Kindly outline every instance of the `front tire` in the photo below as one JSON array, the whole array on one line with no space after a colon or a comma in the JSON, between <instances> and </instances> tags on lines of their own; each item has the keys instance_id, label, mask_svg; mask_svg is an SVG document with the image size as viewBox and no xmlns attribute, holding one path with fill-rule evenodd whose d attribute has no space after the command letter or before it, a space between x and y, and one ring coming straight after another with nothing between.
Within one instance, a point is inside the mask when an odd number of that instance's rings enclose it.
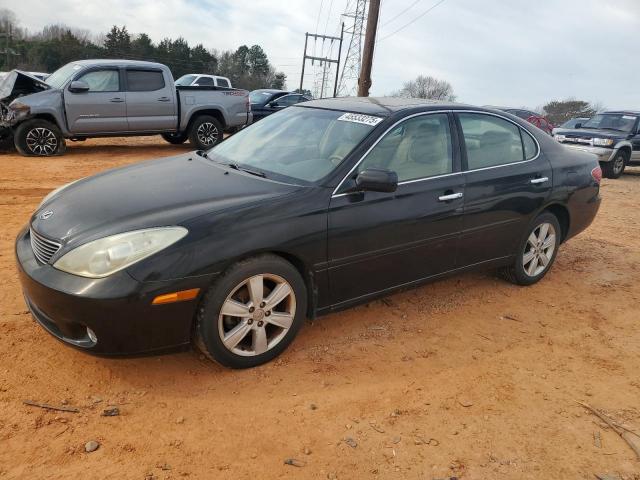
<instances>
[{"instance_id":1,"label":"front tire","mask_svg":"<svg viewBox=\"0 0 640 480\"><path fill-rule=\"evenodd\" d=\"M162 138L169 143L174 145L178 145L182 144L188 139L188 135L185 133L165 133L161 134Z\"/></svg>"},{"instance_id":2,"label":"front tire","mask_svg":"<svg viewBox=\"0 0 640 480\"><path fill-rule=\"evenodd\" d=\"M214 117L207 115L201 115L192 121L189 131L189 139L191 144L198 149L202 150L206 150L211 148L221 141L223 137L223 128L219 121Z\"/></svg>"},{"instance_id":3,"label":"front tire","mask_svg":"<svg viewBox=\"0 0 640 480\"><path fill-rule=\"evenodd\" d=\"M66 144L61 131L56 125L48 121L40 119L32 119L22 123L15 129L14 138L14 144L19 153L25 156L50 156L63 154L66 150Z\"/></svg>"},{"instance_id":4,"label":"front tire","mask_svg":"<svg viewBox=\"0 0 640 480\"><path fill-rule=\"evenodd\" d=\"M303 279L295 267L280 257L267 254L245 260L230 267L214 284L205 295L198 310L195 331L195 344L206 356L224 366L232 368L248 368L263 364L275 358L292 342L304 321L307 302L307 293Z\"/></svg>"},{"instance_id":5,"label":"front tire","mask_svg":"<svg viewBox=\"0 0 640 480\"><path fill-rule=\"evenodd\" d=\"M624 150L619 150L613 160L606 162L601 162L601 167L603 172L603 176L607 178L616 179L622 175L629 160L627 152Z\"/></svg>"},{"instance_id":6,"label":"front tire","mask_svg":"<svg viewBox=\"0 0 640 480\"><path fill-rule=\"evenodd\" d=\"M555 261L561 238L561 228L556 216L549 212L545 212L538 216L532 223L519 247L514 263L502 270L503 277L514 284L526 286L536 283L545 276Z\"/></svg>"}]
</instances>

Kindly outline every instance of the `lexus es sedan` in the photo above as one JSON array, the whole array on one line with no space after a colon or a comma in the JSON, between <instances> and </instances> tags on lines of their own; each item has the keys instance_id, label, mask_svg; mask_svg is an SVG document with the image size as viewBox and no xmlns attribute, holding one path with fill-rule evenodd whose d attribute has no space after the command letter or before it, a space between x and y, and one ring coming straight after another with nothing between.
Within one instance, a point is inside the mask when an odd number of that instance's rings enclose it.
<instances>
[{"instance_id":1,"label":"lexus es sedan","mask_svg":"<svg viewBox=\"0 0 640 480\"><path fill-rule=\"evenodd\" d=\"M273 359L291 343L306 318L324 314L448 275L478 268L499 270L509 281L526 286L542 280L553 264L561 244L588 227L599 209L601 171L595 156L563 147L543 132L513 114L464 105L392 98L344 98L312 101L283 110L243 130L210 149L119 168L73 182L49 194L16 239L16 252L25 300L36 321L53 336L78 349L101 355L125 355L164 352L196 345L206 356L230 368L252 367Z\"/></svg>"}]
</instances>

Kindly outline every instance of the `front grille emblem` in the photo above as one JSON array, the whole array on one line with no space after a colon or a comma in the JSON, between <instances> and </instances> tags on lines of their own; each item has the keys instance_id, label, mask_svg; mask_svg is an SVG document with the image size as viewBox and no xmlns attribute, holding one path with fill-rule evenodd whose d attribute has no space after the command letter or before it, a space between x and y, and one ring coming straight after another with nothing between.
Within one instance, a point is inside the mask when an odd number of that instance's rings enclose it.
<instances>
[{"instance_id":1,"label":"front grille emblem","mask_svg":"<svg viewBox=\"0 0 640 480\"><path fill-rule=\"evenodd\" d=\"M48 210L40 214L40 219L44 220L48 219L52 216L54 212L50 210Z\"/></svg>"}]
</instances>

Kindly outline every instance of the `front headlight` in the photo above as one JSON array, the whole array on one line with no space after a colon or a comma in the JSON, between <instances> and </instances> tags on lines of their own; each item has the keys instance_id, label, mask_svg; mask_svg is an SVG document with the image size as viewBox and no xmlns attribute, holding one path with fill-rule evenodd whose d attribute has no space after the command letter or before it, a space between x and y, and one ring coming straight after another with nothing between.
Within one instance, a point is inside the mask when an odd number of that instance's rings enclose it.
<instances>
[{"instance_id":1,"label":"front headlight","mask_svg":"<svg viewBox=\"0 0 640 480\"><path fill-rule=\"evenodd\" d=\"M103 278L123 269L168 247L187 235L188 229L181 227L160 227L129 232L118 234L93 241L76 248L59 259L53 266L58 269L72 274L90 278Z\"/></svg>"},{"instance_id":2,"label":"front headlight","mask_svg":"<svg viewBox=\"0 0 640 480\"><path fill-rule=\"evenodd\" d=\"M593 138L593 145L596 146L611 146L615 143L613 139L599 138Z\"/></svg>"},{"instance_id":3,"label":"front headlight","mask_svg":"<svg viewBox=\"0 0 640 480\"><path fill-rule=\"evenodd\" d=\"M557 134L553 137L559 142L562 142L566 140L566 136L565 135Z\"/></svg>"}]
</instances>

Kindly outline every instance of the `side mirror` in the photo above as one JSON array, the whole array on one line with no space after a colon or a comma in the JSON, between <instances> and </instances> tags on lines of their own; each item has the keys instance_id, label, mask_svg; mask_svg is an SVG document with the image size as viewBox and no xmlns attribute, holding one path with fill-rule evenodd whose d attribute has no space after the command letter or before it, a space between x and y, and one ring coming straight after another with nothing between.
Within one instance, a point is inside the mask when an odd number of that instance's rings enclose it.
<instances>
[{"instance_id":1,"label":"side mirror","mask_svg":"<svg viewBox=\"0 0 640 480\"><path fill-rule=\"evenodd\" d=\"M576 123L575 128L578 129L582 128L582 123L578 122L580 123Z\"/></svg>"},{"instance_id":2,"label":"side mirror","mask_svg":"<svg viewBox=\"0 0 640 480\"><path fill-rule=\"evenodd\" d=\"M90 86L84 81L80 80L75 80L77 81L72 81L69 87L69 91L75 93L82 93L87 92L90 90Z\"/></svg>"},{"instance_id":3,"label":"side mirror","mask_svg":"<svg viewBox=\"0 0 640 480\"><path fill-rule=\"evenodd\" d=\"M370 168L359 173L355 179L355 183L358 190L365 191L383 192L390 193L396 191L398 183L398 178L396 172L384 169Z\"/></svg>"}]
</instances>

